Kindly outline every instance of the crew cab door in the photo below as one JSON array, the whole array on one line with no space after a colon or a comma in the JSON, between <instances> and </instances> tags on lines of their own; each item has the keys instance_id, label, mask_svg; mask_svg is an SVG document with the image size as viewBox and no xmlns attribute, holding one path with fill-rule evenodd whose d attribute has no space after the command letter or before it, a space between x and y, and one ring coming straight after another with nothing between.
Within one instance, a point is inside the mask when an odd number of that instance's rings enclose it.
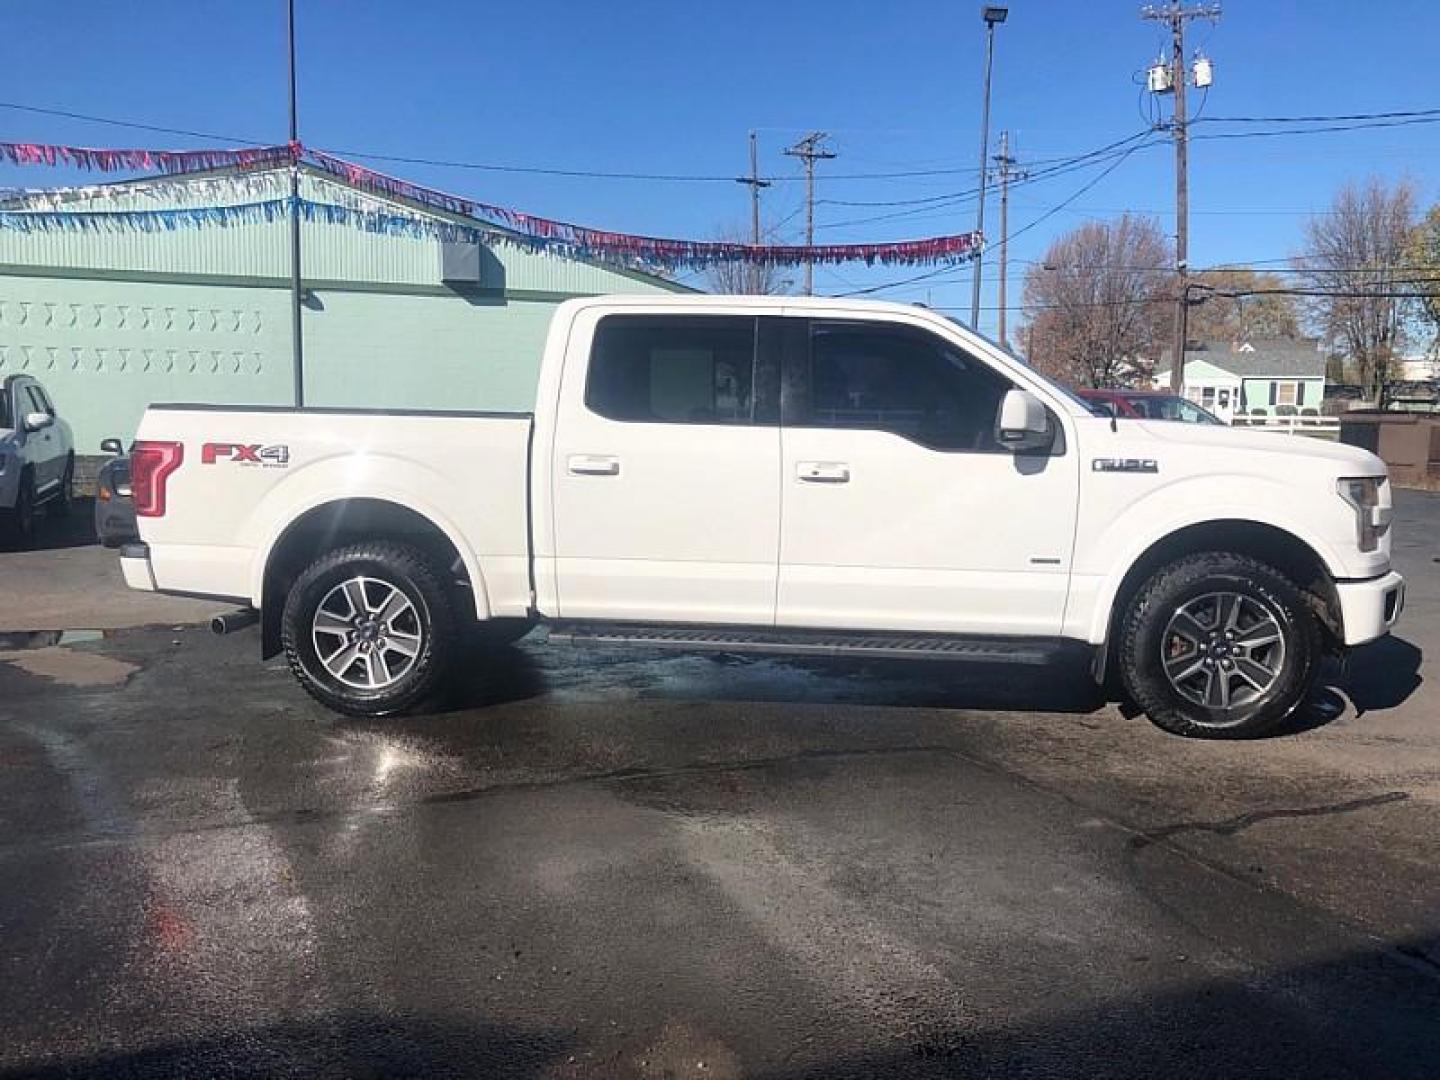
<instances>
[{"instance_id":1,"label":"crew cab door","mask_svg":"<svg viewBox=\"0 0 1440 1080\"><path fill-rule=\"evenodd\" d=\"M768 625L773 623L779 537L780 437L778 423L778 350L770 346L773 319L741 314L605 313L582 311L572 329L559 391L553 449L549 464L553 522L555 601L560 617Z\"/></svg>"},{"instance_id":2,"label":"crew cab door","mask_svg":"<svg viewBox=\"0 0 1440 1080\"><path fill-rule=\"evenodd\" d=\"M984 634L1059 635L1066 601L1078 496L1077 453L1065 449L1063 423L1052 414L1057 440L1050 453L1014 454L998 444L995 428L1001 397L1015 384L1003 371L925 327L861 320L795 320L787 334L783 426L782 519L777 624Z\"/></svg>"}]
</instances>

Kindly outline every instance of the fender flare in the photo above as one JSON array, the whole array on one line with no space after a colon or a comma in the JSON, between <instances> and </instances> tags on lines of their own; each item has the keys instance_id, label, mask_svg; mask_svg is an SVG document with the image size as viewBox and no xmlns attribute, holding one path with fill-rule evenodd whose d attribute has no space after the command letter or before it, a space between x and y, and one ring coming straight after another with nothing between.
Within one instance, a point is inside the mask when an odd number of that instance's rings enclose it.
<instances>
[{"instance_id":1,"label":"fender flare","mask_svg":"<svg viewBox=\"0 0 1440 1080\"><path fill-rule=\"evenodd\" d=\"M1336 571L1341 565L1328 545L1291 519L1275 514L1257 515L1252 508L1243 513L1208 512L1202 515L1189 515L1168 519L1162 526L1146 532L1142 538L1129 544L1111 564L1111 568L1095 596L1087 641L1100 647L1102 656L1097 666L1103 670L1103 654L1108 651L1109 630L1113 619L1115 603L1125 578L1152 549L1178 533L1193 527L1238 522L1262 525L1288 535L1307 549L1331 576L1344 576Z\"/></svg>"},{"instance_id":2,"label":"fender flare","mask_svg":"<svg viewBox=\"0 0 1440 1080\"><path fill-rule=\"evenodd\" d=\"M275 551L289 530L304 516L323 507L359 500L384 502L418 515L444 535L458 554L472 586L477 619L490 619L492 611L488 591L478 558L467 546L454 522L430 504L385 486L368 487L364 492L335 490L327 491L289 505L268 529L256 550L251 569L251 602L257 609L263 605L265 580Z\"/></svg>"}]
</instances>

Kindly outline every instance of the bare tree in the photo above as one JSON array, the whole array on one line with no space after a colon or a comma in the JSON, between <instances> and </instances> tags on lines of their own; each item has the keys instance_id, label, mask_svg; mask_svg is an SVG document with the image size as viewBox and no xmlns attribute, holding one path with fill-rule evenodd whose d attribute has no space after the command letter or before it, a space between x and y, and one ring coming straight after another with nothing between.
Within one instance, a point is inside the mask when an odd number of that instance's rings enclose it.
<instances>
[{"instance_id":1,"label":"bare tree","mask_svg":"<svg viewBox=\"0 0 1440 1080\"><path fill-rule=\"evenodd\" d=\"M1329 211L1312 218L1305 227L1305 250L1295 261L1295 272L1306 288L1318 294L1313 313L1328 337L1346 351L1367 393L1383 407L1386 387L1404 333L1405 293L1409 288L1404 263L1415 217L1415 196L1412 182L1402 179L1390 187L1376 177L1361 184L1349 183L1338 192Z\"/></svg>"},{"instance_id":2,"label":"bare tree","mask_svg":"<svg viewBox=\"0 0 1440 1080\"><path fill-rule=\"evenodd\" d=\"M1125 214L1113 221L1089 221L1052 242L1040 263L1032 267L1025 276L1023 306L1028 327L1028 358L1037 368L1065 381L1097 387L1116 386L1127 380L1147 377L1153 366L1152 361L1170 323L1166 289L1170 275L1163 269L1172 259L1167 240L1153 219Z\"/></svg>"},{"instance_id":3,"label":"bare tree","mask_svg":"<svg viewBox=\"0 0 1440 1080\"><path fill-rule=\"evenodd\" d=\"M772 295L784 292L787 284L777 266L736 260L716 263L705 271L705 280L710 292L725 294L747 294ZM725 229L715 238L720 242L741 244L749 242L749 236L738 229Z\"/></svg>"},{"instance_id":4,"label":"bare tree","mask_svg":"<svg viewBox=\"0 0 1440 1080\"><path fill-rule=\"evenodd\" d=\"M1244 341L1255 339L1296 339L1300 338L1300 311L1294 296L1280 291L1286 288L1286 282L1278 275L1242 268L1220 268L1191 274L1193 284L1207 286L1210 291L1193 290L1194 295L1206 299L1190 308L1186 333L1191 340Z\"/></svg>"},{"instance_id":5,"label":"bare tree","mask_svg":"<svg viewBox=\"0 0 1440 1080\"><path fill-rule=\"evenodd\" d=\"M1428 349L1431 356L1440 356L1440 203L1432 207L1413 231L1406 251L1405 264L1407 268L1406 276L1413 280L1417 293L1416 306L1430 338Z\"/></svg>"}]
</instances>

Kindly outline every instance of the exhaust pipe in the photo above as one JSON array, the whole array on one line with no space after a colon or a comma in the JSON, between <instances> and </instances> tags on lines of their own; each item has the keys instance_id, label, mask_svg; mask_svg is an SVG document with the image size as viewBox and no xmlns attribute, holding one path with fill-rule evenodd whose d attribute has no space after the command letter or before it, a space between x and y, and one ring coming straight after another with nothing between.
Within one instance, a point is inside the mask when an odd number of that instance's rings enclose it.
<instances>
[{"instance_id":1,"label":"exhaust pipe","mask_svg":"<svg viewBox=\"0 0 1440 1080\"><path fill-rule=\"evenodd\" d=\"M220 636L229 634L253 625L259 621L260 612L253 608L242 608L231 612L215 616L210 622L210 629L215 635Z\"/></svg>"}]
</instances>

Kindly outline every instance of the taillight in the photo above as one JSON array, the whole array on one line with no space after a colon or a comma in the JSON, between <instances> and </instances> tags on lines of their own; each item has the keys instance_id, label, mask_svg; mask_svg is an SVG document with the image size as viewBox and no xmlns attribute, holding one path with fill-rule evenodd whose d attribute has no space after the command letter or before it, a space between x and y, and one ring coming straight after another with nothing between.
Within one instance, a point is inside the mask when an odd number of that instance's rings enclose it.
<instances>
[{"instance_id":1,"label":"taillight","mask_svg":"<svg viewBox=\"0 0 1440 1080\"><path fill-rule=\"evenodd\" d=\"M183 443L172 441L136 440L130 451L131 492L136 516L159 517L166 513L166 485L169 477L183 462Z\"/></svg>"}]
</instances>

